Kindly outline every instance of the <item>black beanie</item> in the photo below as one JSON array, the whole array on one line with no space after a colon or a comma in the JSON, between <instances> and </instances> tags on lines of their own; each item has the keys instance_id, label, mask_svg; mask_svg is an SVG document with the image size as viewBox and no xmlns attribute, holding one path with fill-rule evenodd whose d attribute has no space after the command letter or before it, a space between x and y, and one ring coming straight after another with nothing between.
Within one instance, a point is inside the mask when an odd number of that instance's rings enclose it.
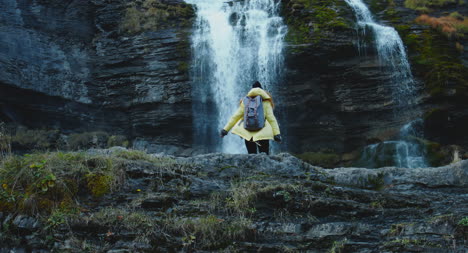
<instances>
[{"instance_id":1,"label":"black beanie","mask_svg":"<svg viewBox=\"0 0 468 253\"><path fill-rule=\"evenodd\" d=\"M252 86L252 88L262 88L262 87L259 81L256 81Z\"/></svg>"}]
</instances>

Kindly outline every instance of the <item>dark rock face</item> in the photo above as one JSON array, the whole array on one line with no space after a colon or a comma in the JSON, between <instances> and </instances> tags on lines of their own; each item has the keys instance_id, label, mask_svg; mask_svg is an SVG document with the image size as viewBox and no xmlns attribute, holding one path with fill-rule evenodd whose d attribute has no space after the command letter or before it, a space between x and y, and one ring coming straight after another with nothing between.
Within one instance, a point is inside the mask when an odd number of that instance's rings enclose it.
<instances>
[{"instance_id":1,"label":"dark rock face","mask_svg":"<svg viewBox=\"0 0 468 253\"><path fill-rule=\"evenodd\" d=\"M90 47L86 45L94 37L93 12L92 6L88 2L82 1L52 1L45 3L41 1L20 1L2 0L1 5L5 8L0 17L2 22L1 35L1 73L3 86L8 85L36 91L52 96L57 96L83 103L91 103L85 82L90 79Z\"/></svg>"},{"instance_id":2,"label":"dark rock face","mask_svg":"<svg viewBox=\"0 0 468 253\"><path fill-rule=\"evenodd\" d=\"M172 25L160 25L143 29L137 33L122 28L129 8L126 1L114 1L110 3L103 1L20 1L2 0L0 4L6 9L0 15L1 26L0 31L0 120L18 122L27 126L57 128L73 131L102 130L143 138L151 143L182 146L189 146L191 142L191 93L186 64L190 57L188 33L191 27L188 21L193 15L193 10L182 1L159 1L157 6L146 7L160 10L166 17L164 22ZM185 11L176 18L168 14L172 9ZM142 13L146 10L141 6L136 6Z\"/></svg>"},{"instance_id":3,"label":"dark rock face","mask_svg":"<svg viewBox=\"0 0 468 253\"><path fill-rule=\"evenodd\" d=\"M307 164L288 154L281 154L273 156L251 155L208 154L184 158L172 157L174 163L163 165L145 160L127 160L122 163L125 167L127 181L116 191L90 203L90 199L81 195L80 203L89 207L78 215L68 217L64 216L63 226L45 228L33 218L24 215L0 214L0 223L8 227L0 232L0 252L45 250L73 252L88 249L99 252L164 252L185 251L276 252L294 251L301 252L463 252L467 246L467 233L466 216L467 212L468 160L442 167L410 169L388 167L375 170L359 168L339 168L328 170ZM110 154L119 150L93 150L92 153ZM13 233L24 230L28 231L41 230L39 234ZM22 245L16 242L27 239L30 243ZM43 240L48 235L55 240Z\"/></svg>"},{"instance_id":4,"label":"dark rock face","mask_svg":"<svg viewBox=\"0 0 468 253\"><path fill-rule=\"evenodd\" d=\"M326 149L340 153L351 151L377 140L385 140L394 136L403 124L419 116L416 107L401 108L393 92L399 84L392 81L391 74L382 70L386 67L379 61L372 38L357 33L354 14L344 1L312 1L306 6L296 0L284 0L283 5L283 13L290 30L287 38L286 59L286 71L283 90L280 96L287 97L281 106L288 118L288 135L292 151L299 152ZM422 96L419 92L422 84L418 82L416 95L413 99L416 104L420 103Z\"/></svg>"}]
</instances>

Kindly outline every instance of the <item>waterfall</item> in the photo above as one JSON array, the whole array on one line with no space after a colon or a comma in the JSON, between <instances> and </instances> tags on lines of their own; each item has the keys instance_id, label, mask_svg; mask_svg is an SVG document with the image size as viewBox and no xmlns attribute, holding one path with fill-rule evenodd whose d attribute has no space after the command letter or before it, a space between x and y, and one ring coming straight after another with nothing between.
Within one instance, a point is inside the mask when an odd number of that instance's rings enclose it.
<instances>
[{"instance_id":1,"label":"waterfall","mask_svg":"<svg viewBox=\"0 0 468 253\"><path fill-rule=\"evenodd\" d=\"M393 91L393 97L398 106L404 107L412 102L412 98L415 90L414 81L403 42L397 31L392 27L382 25L375 22L369 9L361 0L345 0L346 2L354 11L360 31L365 33L367 28L373 32L374 36L377 54L382 65L387 68L388 73L392 73Z\"/></svg>"},{"instance_id":2,"label":"waterfall","mask_svg":"<svg viewBox=\"0 0 468 253\"><path fill-rule=\"evenodd\" d=\"M391 73L391 86L396 107L395 116L401 116L405 114L407 107L414 103L415 91L415 82L413 78L403 42L398 33L393 27L385 26L375 22L369 9L362 0L345 0L348 5L353 9L356 17L359 31L363 33L370 29L374 36L375 44L378 57L386 73ZM415 122L420 123L420 119L405 125L400 130L399 140L370 145L365 148L361 159L361 163L367 161L369 162L363 166L377 167L376 159L388 165L389 156L386 153L392 153L391 158L393 165L400 167L405 167L410 168L426 166L423 148L420 144L414 141L406 141L410 137L422 137L420 131L416 131Z\"/></svg>"},{"instance_id":3,"label":"waterfall","mask_svg":"<svg viewBox=\"0 0 468 253\"><path fill-rule=\"evenodd\" d=\"M402 168L416 168L427 167L427 162L425 158L425 154L423 144L419 140L421 131L418 129L422 127L423 122L420 118L405 125L400 129L399 140L387 141L375 144L369 145L365 147L357 165L374 168L379 167L394 166Z\"/></svg>"},{"instance_id":4,"label":"waterfall","mask_svg":"<svg viewBox=\"0 0 468 253\"><path fill-rule=\"evenodd\" d=\"M245 152L243 141L236 136L228 135L222 140L219 136L219 132L239 105L240 100L250 88L252 83L257 80L261 82L264 89L274 92L282 73L283 65L283 41L287 31L282 19L278 14L280 1L276 0L245 0L241 1L199 0L187 0L187 2L195 5L197 9L197 16L194 33L192 37L192 49L194 64L192 71L193 88L194 143L197 148L204 148L207 152L219 151L227 153L241 153Z\"/></svg>"}]
</instances>

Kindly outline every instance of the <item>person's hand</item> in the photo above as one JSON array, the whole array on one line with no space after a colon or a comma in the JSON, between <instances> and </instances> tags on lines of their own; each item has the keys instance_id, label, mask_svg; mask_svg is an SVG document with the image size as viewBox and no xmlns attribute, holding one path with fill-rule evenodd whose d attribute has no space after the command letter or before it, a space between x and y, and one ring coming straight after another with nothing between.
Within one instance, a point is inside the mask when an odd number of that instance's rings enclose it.
<instances>
[{"instance_id":1,"label":"person's hand","mask_svg":"<svg viewBox=\"0 0 468 253\"><path fill-rule=\"evenodd\" d=\"M226 130L222 129L220 133L220 137L222 138L228 134L228 132Z\"/></svg>"},{"instance_id":2,"label":"person's hand","mask_svg":"<svg viewBox=\"0 0 468 253\"><path fill-rule=\"evenodd\" d=\"M281 135L275 135L274 137L274 141L278 142L279 143L283 142L282 141Z\"/></svg>"}]
</instances>

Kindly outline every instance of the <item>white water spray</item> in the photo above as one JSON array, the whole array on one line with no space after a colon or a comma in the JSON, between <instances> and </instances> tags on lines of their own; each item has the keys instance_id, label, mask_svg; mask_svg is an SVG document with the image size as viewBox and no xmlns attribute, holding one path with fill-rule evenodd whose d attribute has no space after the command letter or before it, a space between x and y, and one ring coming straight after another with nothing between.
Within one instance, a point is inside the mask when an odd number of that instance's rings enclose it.
<instances>
[{"instance_id":1,"label":"white water spray","mask_svg":"<svg viewBox=\"0 0 468 253\"><path fill-rule=\"evenodd\" d=\"M227 153L243 153L245 149L242 140L235 136L229 135L221 141L218 134L233 112L237 109L240 100L250 88L252 83L258 79L267 90L274 90L281 75L283 64L283 41L287 31L282 19L278 15L280 0L255 0L233 1L228 2L217 0L187 0L187 2L197 6L197 20L192 42L194 68L192 72L194 105L193 110L195 131L194 142L200 146L209 147L208 151L219 151Z\"/></svg>"},{"instance_id":2,"label":"white water spray","mask_svg":"<svg viewBox=\"0 0 468 253\"><path fill-rule=\"evenodd\" d=\"M369 27L374 35L375 43L378 56L381 63L386 69L383 69L392 75L393 98L396 106L399 110L394 112L400 116L405 113L405 109L413 103L415 92L415 84L407 57L404 45L397 31L392 27L386 26L379 24L374 21L371 13L362 0L345 0L348 5L353 9L356 16L359 30L364 34ZM420 144L404 140L410 137L420 137L421 134L414 129L414 122L404 125L400 131L400 140L394 141L389 141L378 144L370 145L365 148L362 159L369 161L379 160L389 160L383 156L390 151L393 152L393 161L395 166L411 168L427 166ZM374 164L376 162L370 162L369 165Z\"/></svg>"},{"instance_id":3,"label":"white water spray","mask_svg":"<svg viewBox=\"0 0 468 253\"><path fill-rule=\"evenodd\" d=\"M392 27L382 25L375 22L370 11L362 0L345 0L346 2L354 11L360 31L364 33L366 32L366 28L370 28L374 35L376 48L379 59L382 65L388 68L388 73L392 73L392 80L394 84L393 95L395 101L398 106L403 107L411 103L415 91L414 80L413 78L403 42L397 31Z\"/></svg>"}]
</instances>

